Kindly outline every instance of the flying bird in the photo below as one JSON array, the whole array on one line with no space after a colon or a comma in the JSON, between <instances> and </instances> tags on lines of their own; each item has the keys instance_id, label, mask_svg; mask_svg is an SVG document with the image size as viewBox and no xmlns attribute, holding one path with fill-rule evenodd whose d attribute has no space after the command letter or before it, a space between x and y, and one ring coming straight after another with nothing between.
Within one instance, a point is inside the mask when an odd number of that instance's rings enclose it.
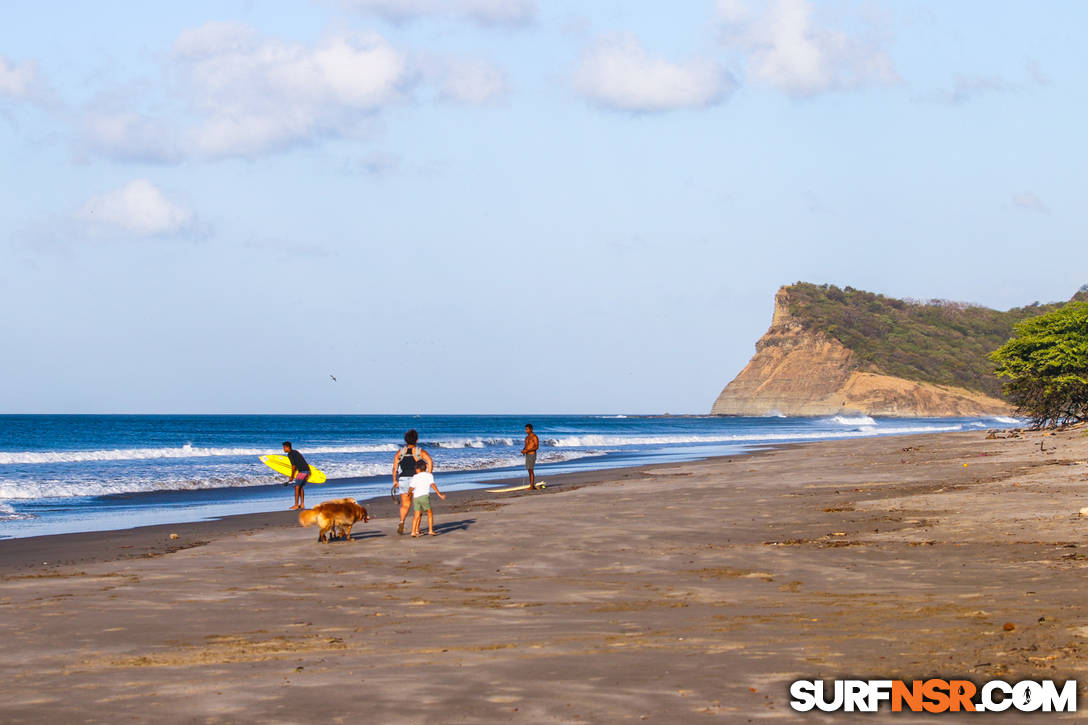
<instances>
[{"instance_id":1,"label":"flying bird","mask_svg":"<svg viewBox=\"0 0 1088 725\"><path fill-rule=\"evenodd\" d=\"M329 376L333 382L337 382L337 378L334 375L330 374Z\"/></svg>"}]
</instances>

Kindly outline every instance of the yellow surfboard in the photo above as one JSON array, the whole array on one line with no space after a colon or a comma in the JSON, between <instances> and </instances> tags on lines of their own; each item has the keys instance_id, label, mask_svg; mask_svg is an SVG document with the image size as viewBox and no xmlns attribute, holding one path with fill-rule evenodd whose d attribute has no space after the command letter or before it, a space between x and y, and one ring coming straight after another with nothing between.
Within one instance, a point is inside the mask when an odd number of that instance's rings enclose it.
<instances>
[{"instance_id":1,"label":"yellow surfboard","mask_svg":"<svg viewBox=\"0 0 1088 725\"><path fill-rule=\"evenodd\" d=\"M502 493L531 490L527 484L523 485L515 486L505 488L495 489L490 489L486 492L493 493ZM536 489L543 489L547 487L546 482L542 481L536 483Z\"/></svg>"},{"instance_id":2,"label":"yellow surfboard","mask_svg":"<svg viewBox=\"0 0 1088 725\"><path fill-rule=\"evenodd\" d=\"M259 457L263 463L278 473L286 476L290 476L292 466L287 456L283 455L263 455ZM311 466L311 473L306 482L319 484L327 481L326 474Z\"/></svg>"}]
</instances>

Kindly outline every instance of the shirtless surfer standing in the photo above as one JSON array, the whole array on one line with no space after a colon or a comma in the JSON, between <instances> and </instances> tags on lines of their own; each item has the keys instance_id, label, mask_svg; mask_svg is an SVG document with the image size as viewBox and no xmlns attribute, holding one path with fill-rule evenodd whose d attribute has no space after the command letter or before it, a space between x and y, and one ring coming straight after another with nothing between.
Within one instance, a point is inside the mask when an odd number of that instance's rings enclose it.
<instances>
[{"instance_id":1,"label":"shirtless surfer standing","mask_svg":"<svg viewBox=\"0 0 1088 725\"><path fill-rule=\"evenodd\" d=\"M532 424L526 424L525 429L526 435L523 448L521 453L525 455L525 464L529 477L529 490L536 490L535 481L535 473L534 469L539 445L539 440L536 434L534 433Z\"/></svg>"}]
</instances>

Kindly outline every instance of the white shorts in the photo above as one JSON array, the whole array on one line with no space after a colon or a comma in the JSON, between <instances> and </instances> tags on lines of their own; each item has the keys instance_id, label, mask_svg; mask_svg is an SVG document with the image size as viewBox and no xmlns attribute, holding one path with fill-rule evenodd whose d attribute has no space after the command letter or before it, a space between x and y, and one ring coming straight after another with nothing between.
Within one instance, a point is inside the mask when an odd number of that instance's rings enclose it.
<instances>
[{"instance_id":1,"label":"white shorts","mask_svg":"<svg viewBox=\"0 0 1088 725\"><path fill-rule=\"evenodd\" d=\"M398 480L398 495L403 495L408 494L411 490L411 477L400 477Z\"/></svg>"}]
</instances>

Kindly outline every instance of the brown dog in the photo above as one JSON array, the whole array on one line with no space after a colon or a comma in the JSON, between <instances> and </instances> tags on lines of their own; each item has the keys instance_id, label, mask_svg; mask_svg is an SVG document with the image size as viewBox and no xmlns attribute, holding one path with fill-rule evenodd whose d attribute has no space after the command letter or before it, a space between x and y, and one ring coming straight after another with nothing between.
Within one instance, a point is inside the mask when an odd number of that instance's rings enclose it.
<instances>
[{"instance_id":1,"label":"brown dog","mask_svg":"<svg viewBox=\"0 0 1088 725\"><path fill-rule=\"evenodd\" d=\"M342 537L346 540L350 540L350 525L346 533L343 526L339 523L334 523L328 534L328 539ZM342 499L334 499L322 503L335 503L358 504L354 498L344 498ZM364 514L363 520L365 524L370 518L365 508L360 506L363 510Z\"/></svg>"},{"instance_id":2,"label":"brown dog","mask_svg":"<svg viewBox=\"0 0 1088 725\"><path fill-rule=\"evenodd\" d=\"M334 523L328 533L328 540L335 538L344 537L349 540L351 538L345 536L343 527L338 523ZM354 504L358 502L355 499L350 497L345 497L347 498L335 499L323 502L324 503L328 503L335 504L339 503L343 504L347 503Z\"/></svg>"},{"instance_id":3,"label":"brown dog","mask_svg":"<svg viewBox=\"0 0 1088 725\"><path fill-rule=\"evenodd\" d=\"M299 522L301 526L319 525L318 541L327 543L330 539L334 528L338 528L342 536L349 541L353 524L358 521L368 522L369 518L366 508L360 505L352 498L346 498L326 501L308 510L299 511Z\"/></svg>"}]
</instances>

